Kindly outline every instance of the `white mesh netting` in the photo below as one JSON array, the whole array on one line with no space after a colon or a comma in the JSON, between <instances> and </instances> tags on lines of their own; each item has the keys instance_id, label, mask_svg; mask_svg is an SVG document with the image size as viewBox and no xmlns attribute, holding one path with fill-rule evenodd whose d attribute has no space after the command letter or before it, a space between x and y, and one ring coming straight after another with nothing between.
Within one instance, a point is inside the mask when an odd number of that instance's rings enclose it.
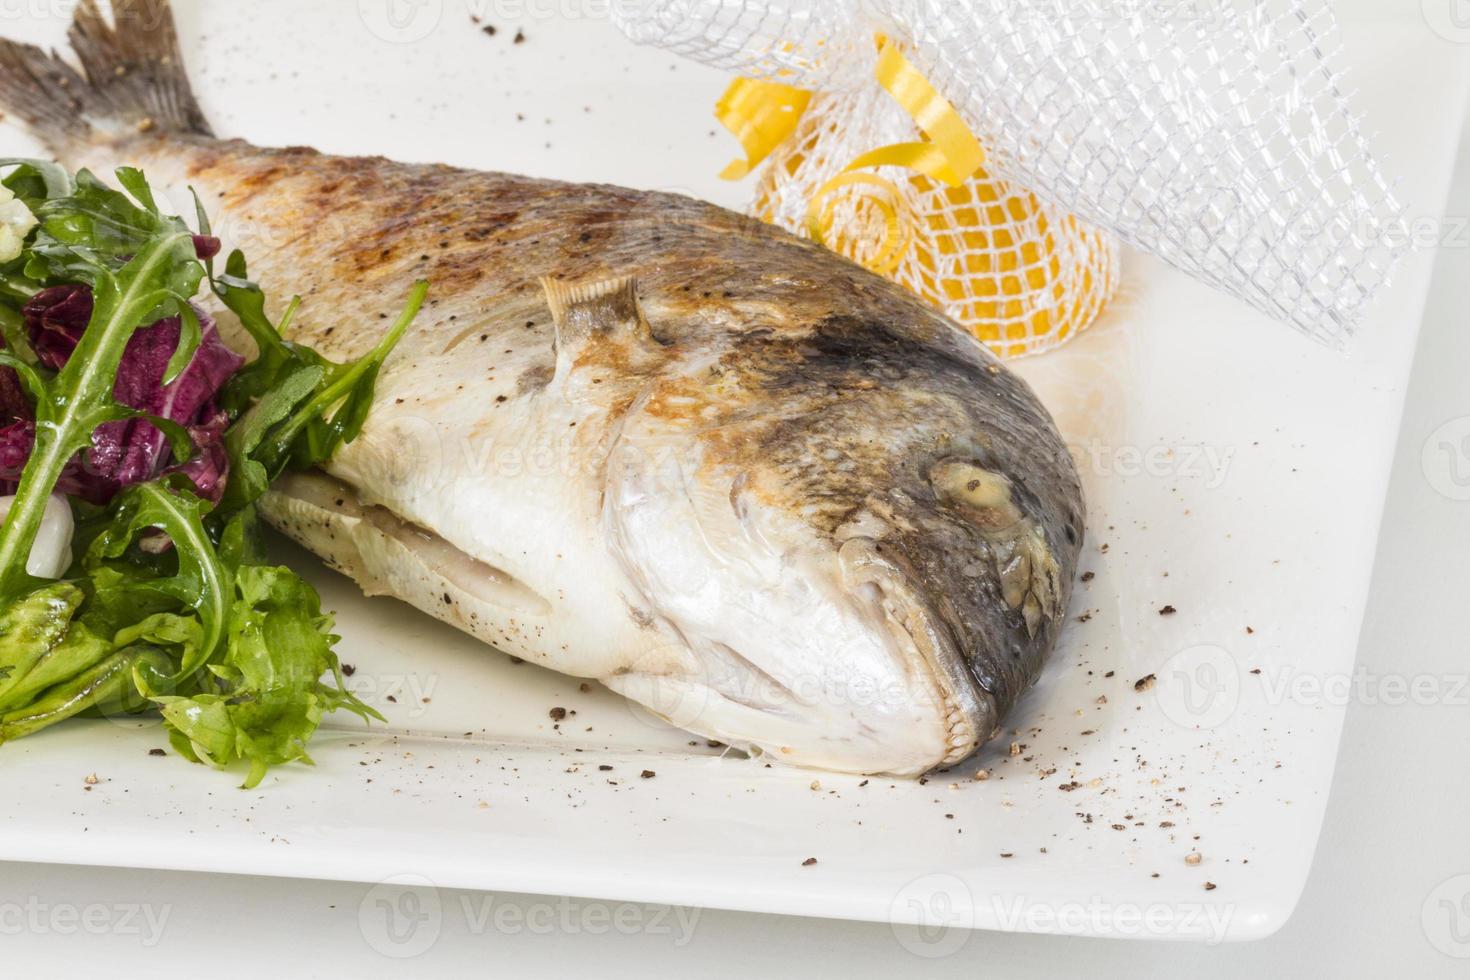
<instances>
[{"instance_id":1,"label":"white mesh netting","mask_svg":"<svg viewBox=\"0 0 1470 980\"><path fill-rule=\"evenodd\" d=\"M900 167L877 167L881 181L866 181L865 174L825 195L821 189L863 150L917 138L917 128L882 87L871 79L858 90L815 94L792 137L774 152L758 180L752 210L758 216L798 234L808 235L811 204L816 199L831 231L822 238L830 248L905 286L935 305L1005 358L1051 350L1089 325L1116 290L1120 264L1117 240L983 170L957 188Z\"/></svg>"},{"instance_id":2,"label":"white mesh netting","mask_svg":"<svg viewBox=\"0 0 1470 980\"><path fill-rule=\"evenodd\" d=\"M1061 323L1106 300L1116 276L1116 248L1095 225L1335 347L1342 347L1403 246L1393 231L1401 213L1342 87L1336 21L1324 0L777 0L632 0L615 6L618 23L631 37L733 72L842 96L824 106L817 96L795 137L775 154L757 187L756 212L799 231L808 195L859 153L892 139L913 139L913 125L872 81L877 33L896 39L913 65L952 103L986 148L984 171L963 188L949 188L897 168L883 168L933 242L905 258L893 274L965 322L987 315L1011 324L1000 333L1030 351L1066 335ZM1018 291L987 297L951 284L978 261L1015 275ZM1005 257L1008 230L983 220L987 206L1044 244ZM954 216L974 207L982 219L956 232ZM1047 275L1071 267L1085 270L1086 281ZM861 194L843 204L860 223Z\"/></svg>"}]
</instances>

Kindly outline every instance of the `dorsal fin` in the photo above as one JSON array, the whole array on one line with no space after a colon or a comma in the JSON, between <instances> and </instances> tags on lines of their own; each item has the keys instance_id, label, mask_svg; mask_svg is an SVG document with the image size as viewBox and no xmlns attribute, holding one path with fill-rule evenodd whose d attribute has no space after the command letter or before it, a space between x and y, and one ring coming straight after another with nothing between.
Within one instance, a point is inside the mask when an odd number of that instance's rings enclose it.
<instances>
[{"instance_id":1,"label":"dorsal fin","mask_svg":"<svg viewBox=\"0 0 1470 980\"><path fill-rule=\"evenodd\" d=\"M604 280L572 284L545 277L541 281L554 324L558 375L565 376L587 345L597 339L624 345L635 351L652 351L658 348L638 301L636 279L631 275Z\"/></svg>"}]
</instances>

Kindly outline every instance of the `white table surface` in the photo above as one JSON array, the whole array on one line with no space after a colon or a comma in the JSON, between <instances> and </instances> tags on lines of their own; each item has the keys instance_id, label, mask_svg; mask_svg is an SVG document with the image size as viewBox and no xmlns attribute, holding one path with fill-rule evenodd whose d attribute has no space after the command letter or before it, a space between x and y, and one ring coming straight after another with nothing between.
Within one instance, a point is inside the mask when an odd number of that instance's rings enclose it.
<instances>
[{"instance_id":1,"label":"white table surface","mask_svg":"<svg viewBox=\"0 0 1470 980\"><path fill-rule=\"evenodd\" d=\"M1470 694L1462 612L1470 565L1470 332L1462 329L1470 288L1470 172L1469 139L1463 146L1402 430L1358 661L1366 683L1353 692L1326 823L1305 894L1294 918L1278 935L1254 944L1218 948L987 933L958 934L935 946L948 954L924 963L887 926L442 890L436 910L391 887L22 864L0 864L0 961L11 975L204 969L218 976L455 976L550 968L593 976L807 974L874 977L913 968L938 976L1291 976L1465 976L1470 964L1470 838L1463 826L1470 799L1465 760L1470 749ZM1398 703L1383 680L1431 677L1437 700ZM1443 17L1452 0L1425 0L1426 18L1464 44L1470 36ZM383 901L413 939L397 944L383 934ZM383 953L417 952L406 962Z\"/></svg>"}]
</instances>

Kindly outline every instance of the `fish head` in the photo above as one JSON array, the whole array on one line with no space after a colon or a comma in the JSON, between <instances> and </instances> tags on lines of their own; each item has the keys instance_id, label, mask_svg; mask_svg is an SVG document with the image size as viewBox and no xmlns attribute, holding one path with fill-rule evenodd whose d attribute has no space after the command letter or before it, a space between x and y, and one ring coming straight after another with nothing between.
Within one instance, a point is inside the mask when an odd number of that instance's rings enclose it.
<instances>
[{"instance_id":1,"label":"fish head","mask_svg":"<svg viewBox=\"0 0 1470 980\"><path fill-rule=\"evenodd\" d=\"M997 732L1000 719L1037 675L1063 620L1082 535L1081 489L1070 457L1030 389L943 321L925 331L827 318L800 334L752 331L731 345L685 356L682 373L648 382L628 405L608 460L602 499L604 528L631 584L628 607L676 652L606 682L685 728L794 764L846 771L913 775L962 760Z\"/></svg>"}]
</instances>

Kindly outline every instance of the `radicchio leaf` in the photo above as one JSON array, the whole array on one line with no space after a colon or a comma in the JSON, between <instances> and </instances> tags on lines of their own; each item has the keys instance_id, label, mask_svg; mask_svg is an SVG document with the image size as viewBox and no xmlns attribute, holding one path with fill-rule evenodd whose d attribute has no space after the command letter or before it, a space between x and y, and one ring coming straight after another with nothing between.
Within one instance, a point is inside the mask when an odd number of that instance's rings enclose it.
<instances>
[{"instance_id":1,"label":"radicchio leaf","mask_svg":"<svg viewBox=\"0 0 1470 980\"><path fill-rule=\"evenodd\" d=\"M169 361L179 344L181 329L179 317L170 317L136 331L127 344L112 395L121 404L186 427L197 448L194 458L166 469L170 454L167 436L147 420L131 419L106 423L94 432L91 450L70 465L57 489L103 504L123 488L147 481L165 472L179 471L193 479L202 497L218 502L228 474L228 461L221 440L229 422L214 400L221 387L243 365L243 359L225 346L211 317L198 309L202 339L190 363L170 385L162 384ZM54 371L63 368L87 327L92 313L92 296L89 287L70 285L41 290L23 308L27 330L41 363ZM21 424L0 429L0 487L18 478L35 433L22 398Z\"/></svg>"}]
</instances>

